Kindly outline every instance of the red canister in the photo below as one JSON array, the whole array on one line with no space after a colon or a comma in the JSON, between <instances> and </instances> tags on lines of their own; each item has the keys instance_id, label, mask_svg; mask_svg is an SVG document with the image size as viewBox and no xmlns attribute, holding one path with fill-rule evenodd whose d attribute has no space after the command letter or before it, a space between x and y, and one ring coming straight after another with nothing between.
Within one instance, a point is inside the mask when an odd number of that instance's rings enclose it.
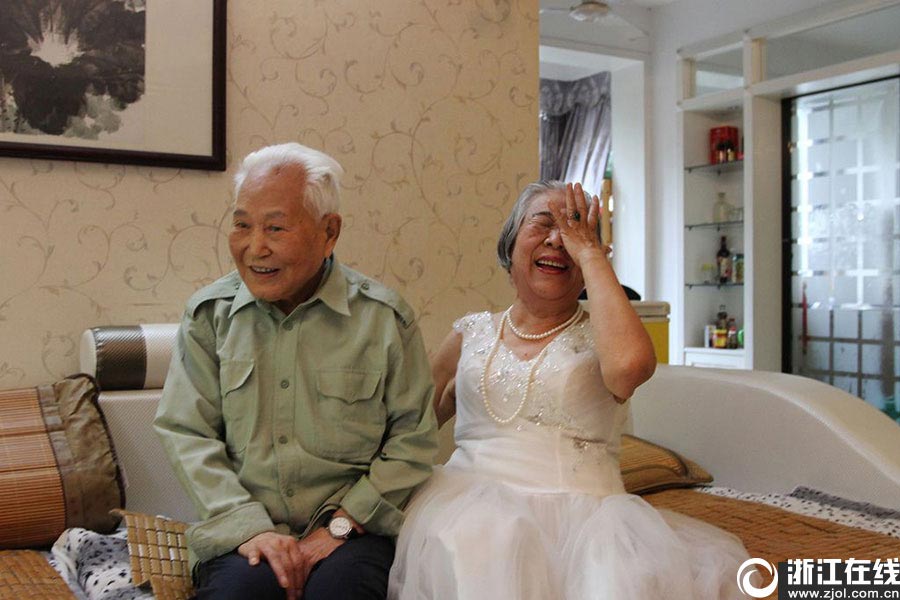
<instances>
[{"instance_id":1,"label":"red canister","mask_svg":"<svg viewBox=\"0 0 900 600\"><path fill-rule=\"evenodd\" d=\"M711 129L709 134L710 142L710 164L714 164L727 161L728 151L730 148L735 156L739 150L739 133L737 127L729 126L720 126Z\"/></svg>"}]
</instances>

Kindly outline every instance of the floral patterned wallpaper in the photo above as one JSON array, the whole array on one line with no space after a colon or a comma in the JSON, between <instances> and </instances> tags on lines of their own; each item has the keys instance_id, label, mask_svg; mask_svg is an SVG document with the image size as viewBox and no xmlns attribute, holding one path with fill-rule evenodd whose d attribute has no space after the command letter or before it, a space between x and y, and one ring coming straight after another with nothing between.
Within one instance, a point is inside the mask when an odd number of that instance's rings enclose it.
<instances>
[{"instance_id":1,"label":"floral patterned wallpaper","mask_svg":"<svg viewBox=\"0 0 900 600\"><path fill-rule=\"evenodd\" d=\"M435 348L457 317L469 311L502 308L512 297L505 274L496 264L494 249L499 228L519 189L537 176L538 0L305 0L271 0L265 3L231 0L228 10L228 173L0 158L0 341L0 388L44 383L77 371L80 333L91 325L177 322L190 293L232 269L226 243L232 174L243 155L263 145L292 140L320 148L335 156L346 168L343 201L345 225L337 251L340 260L398 289L419 313L428 348Z\"/></svg>"}]
</instances>

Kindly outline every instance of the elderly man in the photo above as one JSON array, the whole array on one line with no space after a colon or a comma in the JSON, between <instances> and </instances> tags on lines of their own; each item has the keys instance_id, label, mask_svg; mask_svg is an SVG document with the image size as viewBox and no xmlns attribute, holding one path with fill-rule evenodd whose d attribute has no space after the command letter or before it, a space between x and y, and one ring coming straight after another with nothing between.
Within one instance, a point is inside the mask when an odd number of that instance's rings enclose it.
<instances>
[{"instance_id":1,"label":"elderly man","mask_svg":"<svg viewBox=\"0 0 900 600\"><path fill-rule=\"evenodd\" d=\"M332 254L343 223L338 212L340 166L329 156L296 143L267 147L247 156L235 178L235 200L229 245L237 270L200 290L188 301L155 426L179 477L197 507L201 520L189 529L187 537L199 598L384 598L403 506L414 488L429 476L437 444L430 369L412 309L394 292L337 262Z\"/></svg>"}]
</instances>

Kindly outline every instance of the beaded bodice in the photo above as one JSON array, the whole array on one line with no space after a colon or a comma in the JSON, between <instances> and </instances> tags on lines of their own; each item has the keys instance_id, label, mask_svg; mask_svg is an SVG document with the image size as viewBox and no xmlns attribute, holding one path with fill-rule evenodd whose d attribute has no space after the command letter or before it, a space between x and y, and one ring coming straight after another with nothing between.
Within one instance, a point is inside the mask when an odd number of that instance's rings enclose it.
<instances>
[{"instance_id":1,"label":"beaded bodice","mask_svg":"<svg viewBox=\"0 0 900 600\"><path fill-rule=\"evenodd\" d=\"M486 373L484 367L497 334L496 323L489 312L464 316L454 326L463 336L462 349L456 376L457 417L455 432L458 449L449 464L487 472L529 487L586 491L600 494L619 491L618 460L619 440L627 413L623 405L618 404L603 383L587 317L553 338L534 370L527 402L516 417L506 424L492 419L485 406L486 401L502 422L514 414L523 397L536 359L521 360L500 341ZM479 386L483 373L485 377L485 400Z\"/></svg>"}]
</instances>

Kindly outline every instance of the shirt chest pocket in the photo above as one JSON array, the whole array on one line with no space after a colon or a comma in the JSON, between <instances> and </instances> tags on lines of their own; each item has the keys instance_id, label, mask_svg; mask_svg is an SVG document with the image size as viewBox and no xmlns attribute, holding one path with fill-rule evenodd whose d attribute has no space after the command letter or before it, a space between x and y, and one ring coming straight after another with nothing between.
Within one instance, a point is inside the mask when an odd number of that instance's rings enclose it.
<instances>
[{"instance_id":1,"label":"shirt chest pocket","mask_svg":"<svg viewBox=\"0 0 900 600\"><path fill-rule=\"evenodd\" d=\"M330 369L317 371L318 409L321 422L316 428L318 450L324 458L370 460L379 450L386 426L386 409L382 400L382 372L375 370Z\"/></svg>"},{"instance_id":2,"label":"shirt chest pocket","mask_svg":"<svg viewBox=\"0 0 900 600\"><path fill-rule=\"evenodd\" d=\"M234 455L239 455L243 453L248 443L256 413L258 399L254 379L255 363L251 360L227 360L220 363L220 389L222 397L222 409L227 449Z\"/></svg>"}]
</instances>

